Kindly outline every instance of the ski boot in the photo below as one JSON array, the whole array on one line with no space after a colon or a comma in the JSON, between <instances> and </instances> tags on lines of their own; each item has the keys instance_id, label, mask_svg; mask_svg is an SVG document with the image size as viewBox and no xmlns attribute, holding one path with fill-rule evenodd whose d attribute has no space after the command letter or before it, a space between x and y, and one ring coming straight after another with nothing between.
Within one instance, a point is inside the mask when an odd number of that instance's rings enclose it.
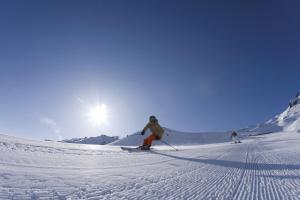
<instances>
[{"instance_id":1,"label":"ski boot","mask_svg":"<svg viewBox=\"0 0 300 200\"><path fill-rule=\"evenodd\" d=\"M143 150L150 150L150 146L146 145L141 145L143 146L139 146L138 149Z\"/></svg>"}]
</instances>

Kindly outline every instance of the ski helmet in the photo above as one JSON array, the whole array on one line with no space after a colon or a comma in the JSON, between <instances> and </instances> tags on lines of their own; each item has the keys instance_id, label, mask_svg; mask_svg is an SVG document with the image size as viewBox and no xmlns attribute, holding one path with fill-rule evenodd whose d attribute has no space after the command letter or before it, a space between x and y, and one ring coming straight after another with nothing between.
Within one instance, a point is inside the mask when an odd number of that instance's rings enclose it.
<instances>
[{"instance_id":1,"label":"ski helmet","mask_svg":"<svg viewBox=\"0 0 300 200\"><path fill-rule=\"evenodd\" d=\"M156 117L152 115L152 116L149 117L149 121L153 123L154 123L158 121Z\"/></svg>"}]
</instances>

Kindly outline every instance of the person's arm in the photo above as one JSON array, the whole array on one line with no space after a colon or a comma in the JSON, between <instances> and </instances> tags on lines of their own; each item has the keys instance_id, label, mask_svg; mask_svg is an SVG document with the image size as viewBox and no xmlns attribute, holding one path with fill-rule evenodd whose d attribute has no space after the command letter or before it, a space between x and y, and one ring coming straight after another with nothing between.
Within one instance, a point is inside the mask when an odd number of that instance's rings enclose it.
<instances>
[{"instance_id":1,"label":"person's arm","mask_svg":"<svg viewBox=\"0 0 300 200\"><path fill-rule=\"evenodd\" d=\"M141 135L144 135L146 131L149 127L149 123L148 123L141 132Z\"/></svg>"}]
</instances>

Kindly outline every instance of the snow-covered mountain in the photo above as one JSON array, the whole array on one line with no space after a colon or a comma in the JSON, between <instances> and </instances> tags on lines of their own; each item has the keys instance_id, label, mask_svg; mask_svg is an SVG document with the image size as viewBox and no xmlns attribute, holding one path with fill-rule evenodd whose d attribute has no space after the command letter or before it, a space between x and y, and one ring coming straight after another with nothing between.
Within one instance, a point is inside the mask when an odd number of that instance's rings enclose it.
<instances>
[{"instance_id":1,"label":"snow-covered mountain","mask_svg":"<svg viewBox=\"0 0 300 200\"><path fill-rule=\"evenodd\" d=\"M94 144L103 145L114 142L115 141L119 139L119 137L118 136L114 136L100 135L101 136L92 137L76 138L68 139L60 141L60 142L69 143L86 144Z\"/></svg>"},{"instance_id":2,"label":"snow-covered mountain","mask_svg":"<svg viewBox=\"0 0 300 200\"><path fill-rule=\"evenodd\" d=\"M249 127L242 130L244 131L260 133L266 133L282 131L293 132L300 132L300 94L298 93L295 98L289 101L289 107L284 111L280 114L277 115L264 123L257 125L258 126Z\"/></svg>"}]
</instances>

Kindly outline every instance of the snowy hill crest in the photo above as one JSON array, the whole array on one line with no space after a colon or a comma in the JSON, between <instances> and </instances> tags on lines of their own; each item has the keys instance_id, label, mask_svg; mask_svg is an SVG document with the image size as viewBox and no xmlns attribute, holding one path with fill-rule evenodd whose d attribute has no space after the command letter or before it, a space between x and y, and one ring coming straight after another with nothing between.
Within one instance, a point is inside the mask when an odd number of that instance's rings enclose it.
<instances>
[{"instance_id":1,"label":"snowy hill crest","mask_svg":"<svg viewBox=\"0 0 300 200\"><path fill-rule=\"evenodd\" d=\"M93 144L104 145L115 141L119 139L118 138L117 136L111 136L101 135L99 136L93 137L75 138L64 140L60 141L62 142L67 143L86 144Z\"/></svg>"},{"instance_id":2,"label":"snowy hill crest","mask_svg":"<svg viewBox=\"0 0 300 200\"><path fill-rule=\"evenodd\" d=\"M258 125L258 126L251 128L248 129L248 131L253 132L276 132L281 131L296 132L300 132L300 93L297 93L296 97L289 101L289 107L283 112L281 114L277 115L264 123Z\"/></svg>"}]
</instances>

